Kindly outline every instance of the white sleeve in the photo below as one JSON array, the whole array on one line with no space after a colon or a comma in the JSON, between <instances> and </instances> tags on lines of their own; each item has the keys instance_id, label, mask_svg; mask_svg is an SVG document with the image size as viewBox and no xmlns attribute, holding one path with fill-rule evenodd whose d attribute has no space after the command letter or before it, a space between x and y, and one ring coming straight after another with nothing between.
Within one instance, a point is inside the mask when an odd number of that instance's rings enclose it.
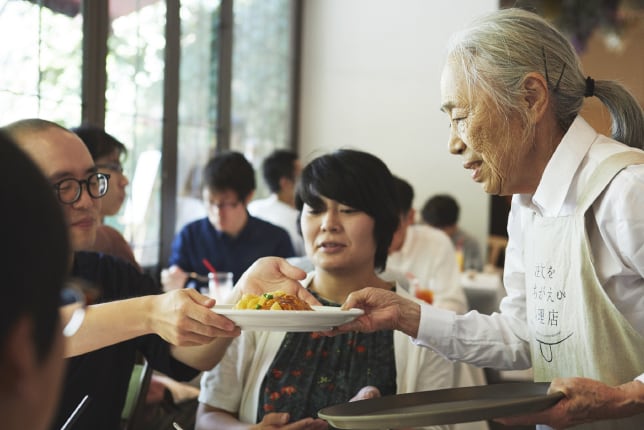
<instances>
[{"instance_id":1,"label":"white sleeve","mask_svg":"<svg viewBox=\"0 0 644 430\"><path fill-rule=\"evenodd\" d=\"M253 354L242 353L243 349L249 347L249 343L245 341L245 337L243 333L231 343L219 364L209 371L203 373L201 380L201 389L198 399L200 403L206 404L212 407L223 409L234 414L239 412L247 368L251 363L244 363L244 357L249 357Z\"/></svg>"},{"instance_id":2,"label":"white sleeve","mask_svg":"<svg viewBox=\"0 0 644 430\"><path fill-rule=\"evenodd\" d=\"M416 343L430 348L449 359L467 362L479 367L492 367L500 369L523 369L531 367L530 349L528 341L528 329L526 319L524 274L521 250L521 234L520 219L515 211L511 211L508 224L510 239L506 252L506 262L504 276L504 284L507 296L502 299L500 307L501 313L485 315L472 311L464 315L457 315L453 312L428 305L422 305L420 325Z\"/></svg>"}]
</instances>

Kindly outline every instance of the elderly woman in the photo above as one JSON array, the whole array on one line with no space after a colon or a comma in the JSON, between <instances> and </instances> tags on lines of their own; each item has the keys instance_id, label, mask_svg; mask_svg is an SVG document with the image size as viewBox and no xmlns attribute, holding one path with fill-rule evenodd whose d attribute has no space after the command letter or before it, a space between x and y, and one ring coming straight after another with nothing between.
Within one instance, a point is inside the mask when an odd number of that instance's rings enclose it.
<instances>
[{"instance_id":1,"label":"elderly woman","mask_svg":"<svg viewBox=\"0 0 644 430\"><path fill-rule=\"evenodd\" d=\"M344 306L365 308L366 313L359 321L342 326L340 331L398 329L415 338L416 342L449 357L482 366L520 369L532 366L536 381L552 381L550 389L562 391L566 397L550 409L535 415L503 420L507 423L545 424L561 428L597 420L587 428L644 428L644 240L644 153L628 146L640 146L644 140L644 116L635 99L618 83L584 77L576 54L564 36L535 14L510 8L486 16L452 39L441 80L442 110L450 117L449 151L462 157L463 165L488 194L514 195L508 224L509 238L504 274L507 297L501 302L500 313L489 316L473 312L462 316L427 305L420 305L385 291L370 288L351 295ZM578 115L585 97L598 97L607 107L613 119L613 138L599 135Z\"/></svg>"},{"instance_id":2,"label":"elderly woman","mask_svg":"<svg viewBox=\"0 0 644 430\"><path fill-rule=\"evenodd\" d=\"M404 334L387 329L366 333L348 333L335 337L325 337L315 333L295 333L243 331L241 337L233 342L220 364L203 376L197 420L197 429L261 428L266 427L275 428L289 424L288 429L327 429L327 423L317 418L318 409L353 399L449 387L452 380L452 364L429 349L415 347ZM391 240L398 223L399 214L395 199L393 178L384 163L373 155L353 150L342 150L317 158L304 168L296 200L306 252L315 267L302 284L325 306L339 306L353 292L369 285L375 289L414 301L409 295L381 279L376 272L384 269Z\"/></svg>"},{"instance_id":3,"label":"elderly woman","mask_svg":"<svg viewBox=\"0 0 644 430\"><path fill-rule=\"evenodd\" d=\"M583 428L609 429L644 428L644 214L644 153L638 149L644 141L644 115L635 98L618 83L584 76L576 53L564 36L536 14L510 8L485 16L452 38L441 80L442 109L450 118L449 152L462 157L464 166L488 194L514 195L508 225L509 239L503 276L507 294L500 306L501 313L483 315L473 312L464 315L411 301L383 289L369 288L350 294L343 306L364 308L365 316L338 328L335 333L397 329L415 338L417 343L432 349L449 358L483 366L510 369L533 368L536 381L551 381L550 390L563 392L565 397L551 408L536 414L502 420L507 424L546 424L560 429L588 422ZM578 115L585 97L596 97L607 106L613 121L612 139L598 134Z\"/></svg>"}]
</instances>

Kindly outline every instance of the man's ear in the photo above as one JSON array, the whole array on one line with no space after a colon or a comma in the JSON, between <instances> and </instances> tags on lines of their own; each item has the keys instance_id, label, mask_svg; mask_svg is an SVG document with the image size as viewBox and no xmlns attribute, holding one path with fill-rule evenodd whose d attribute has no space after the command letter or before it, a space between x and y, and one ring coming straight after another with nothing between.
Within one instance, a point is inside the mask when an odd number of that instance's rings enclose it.
<instances>
[{"instance_id":1,"label":"man's ear","mask_svg":"<svg viewBox=\"0 0 644 430\"><path fill-rule=\"evenodd\" d=\"M526 74L523 82L524 100L528 111L535 122L538 122L544 115L548 107L550 100L550 95L547 82L541 74L534 72Z\"/></svg>"},{"instance_id":2,"label":"man's ear","mask_svg":"<svg viewBox=\"0 0 644 430\"><path fill-rule=\"evenodd\" d=\"M4 394L24 398L38 394L30 391L37 386L32 383L37 377L38 362L33 341L33 324L31 318L25 315L19 318L16 322L10 329L1 348L0 367L0 391Z\"/></svg>"}]
</instances>

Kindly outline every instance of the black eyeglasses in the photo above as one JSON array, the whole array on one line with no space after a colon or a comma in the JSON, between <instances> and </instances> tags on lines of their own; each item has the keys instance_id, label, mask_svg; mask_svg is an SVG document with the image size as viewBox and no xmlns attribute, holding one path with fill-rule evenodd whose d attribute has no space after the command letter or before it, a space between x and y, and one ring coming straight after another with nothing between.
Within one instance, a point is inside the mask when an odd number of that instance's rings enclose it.
<instances>
[{"instance_id":1,"label":"black eyeglasses","mask_svg":"<svg viewBox=\"0 0 644 430\"><path fill-rule=\"evenodd\" d=\"M110 175L103 173L93 173L84 180L80 180L73 178L65 179L53 185L53 186L56 191L59 201L64 204L72 204L78 201L81 197L83 184L84 184L90 197L97 199L103 197L107 193L108 189Z\"/></svg>"}]
</instances>

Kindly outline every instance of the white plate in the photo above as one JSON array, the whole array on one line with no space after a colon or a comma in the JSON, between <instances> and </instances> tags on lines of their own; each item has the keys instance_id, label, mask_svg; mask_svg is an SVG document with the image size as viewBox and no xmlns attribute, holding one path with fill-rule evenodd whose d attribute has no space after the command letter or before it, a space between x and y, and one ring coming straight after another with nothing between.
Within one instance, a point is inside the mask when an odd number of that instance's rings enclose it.
<instances>
[{"instance_id":1,"label":"white plate","mask_svg":"<svg viewBox=\"0 0 644 430\"><path fill-rule=\"evenodd\" d=\"M540 411L558 402L564 395L559 392L547 395L548 383L505 383L479 386L446 389L394 395L331 406L317 412L319 417L326 420L333 426L340 429L374 429L442 425L485 420Z\"/></svg>"},{"instance_id":2,"label":"white plate","mask_svg":"<svg viewBox=\"0 0 644 430\"><path fill-rule=\"evenodd\" d=\"M273 310L242 310L232 309L233 305L216 305L213 310L235 322L242 330L304 332L325 331L353 320L365 312L359 309L342 310L338 307L324 306L312 306L313 311Z\"/></svg>"}]
</instances>

